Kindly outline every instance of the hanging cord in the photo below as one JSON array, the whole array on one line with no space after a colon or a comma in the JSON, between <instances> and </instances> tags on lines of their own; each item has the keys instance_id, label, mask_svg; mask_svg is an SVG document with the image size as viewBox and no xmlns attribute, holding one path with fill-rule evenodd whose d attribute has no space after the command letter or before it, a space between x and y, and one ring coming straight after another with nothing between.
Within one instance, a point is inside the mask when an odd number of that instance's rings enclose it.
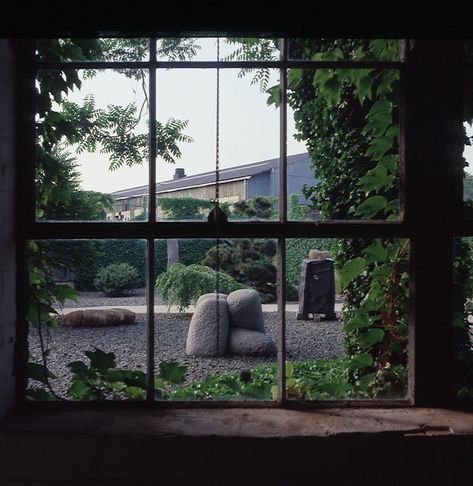
<instances>
[{"instance_id":1,"label":"hanging cord","mask_svg":"<svg viewBox=\"0 0 473 486\"><path fill-rule=\"evenodd\" d=\"M218 218L219 204L219 139L220 107L220 72L219 65L217 65L216 76L216 150L215 173L215 205L216 215ZM220 322L220 240L217 236L216 245L216 281L217 303L216 307L217 331L217 356L220 355L219 343L220 339L220 334L219 330ZM217 38L217 62L220 62L220 38Z\"/></svg>"}]
</instances>

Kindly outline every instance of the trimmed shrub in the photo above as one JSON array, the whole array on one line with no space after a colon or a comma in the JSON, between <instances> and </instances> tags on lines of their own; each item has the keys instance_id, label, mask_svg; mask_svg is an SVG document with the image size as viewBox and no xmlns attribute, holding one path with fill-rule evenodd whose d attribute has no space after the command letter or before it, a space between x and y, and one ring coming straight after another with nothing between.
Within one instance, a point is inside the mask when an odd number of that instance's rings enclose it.
<instances>
[{"instance_id":1,"label":"trimmed shrub","mask_svg":"<svg viewBox=\"0 0 473 486\"><path fill-rule=\"evenodd\" d=\"M222 272L218 272L208 267L202 265L194 264L186 266L179 263L175 263L170 270L158 276L156 282L156 286L169 309L171 305L176 305L180 311L184 311L188 306L195 303L201 295L217 291L217 275L219 279L219 292L227 294L239 289L246 288L246 286L239 283L228 275Z\"/></svg>"},{"instance_id":2,"label":"trimmed shrub","mask_svg":"<svg viewBox=\"0 0 473 486\"><path fill-rule=\"evenodd\" d=\"M140 280L139 273L134 266L124 263L116 263L100 269L94 281L95 287L106 295L112 297L123 296L126 291L137 287Z\"/></svg>"}]
</instances>

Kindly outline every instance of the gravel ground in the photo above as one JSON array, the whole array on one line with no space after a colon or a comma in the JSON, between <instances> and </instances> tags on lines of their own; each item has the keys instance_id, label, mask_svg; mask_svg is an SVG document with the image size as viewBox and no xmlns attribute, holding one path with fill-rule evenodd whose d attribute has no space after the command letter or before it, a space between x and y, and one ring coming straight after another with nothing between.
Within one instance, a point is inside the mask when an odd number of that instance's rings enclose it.
<instances>
[{"instance_id":1,"label":"gravel ground","mask_svg":"<svg viewBox=\"0 0 473 486\"><path fill-rule=\"evenodd\" d=\"M117 357L117 367L146 371L146 334L145 315L138 314L135 324L117 327L103 328L71 328L47 329L45 339L50 352L48 359L48 367L58 377L52 382L57 393L64 396L69 380L69 371L65 364L77 360L88 361L83 353L95 346L107 352L113 351ZM192 314L156 314L155 326L156 344L156 363L163 361L178 361L188 367L186 383L213 375L228 372L236 372L276 361L276 357L264 358L233 356L217 358L202 358L190 357L185 354L187 332ZM297 321L295 312L286 312L286 341L288 360L301 361L343 355L344 336L340 321L323 322L305 321ZM277 312L267 312L264 316L267 333L276 340L277 332ZM39 338L35 331L31 331L29 340L30 344L30 352L34 361L41 362ZM102 297L100 301L90 295L89 305L107 305ZM114 305L140 305L135 295L133 302L120 303L114 298ZM80 305L84 305L85 297L81 299Z\"/></svg>"},{"instance_id":2,"label":"gravel ground","mask_svg":"<svg viewBox=\"0 0 473 486\"><path fill-rule=\"evenodd\" d=\"M131 289L126 296L120 297L107 297L99 292L86 292L84 291L78 292L78 301L66 300L64 307L67 308L86 307L109 306L133 306L146 305L146 288ZM162 300L155 291L155 304L162 304Z\"/></svg>"}]
</instances>

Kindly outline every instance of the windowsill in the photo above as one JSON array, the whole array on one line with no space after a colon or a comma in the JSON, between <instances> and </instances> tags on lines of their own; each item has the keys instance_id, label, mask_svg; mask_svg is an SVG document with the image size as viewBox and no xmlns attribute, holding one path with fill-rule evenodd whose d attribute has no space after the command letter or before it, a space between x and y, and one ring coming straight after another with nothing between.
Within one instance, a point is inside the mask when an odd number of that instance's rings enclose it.
<instances>
[{"instance_id":1,"label":"windowsill","mask_svg":"<svg viewBox=\"0 0 473 486\"><path fill-rule=\"evenodd\" d=\"M399 435L473 435L473 414L468 412L427 408L398 408L394 409L378 408L335 408L306 411L268 408L256 409L233 409L182 409L151 411L105 410L93 411L47 411L18 413L0 421L0 435L16 433L49 434L76 434L84 435L150 437L219 437L262 438L317 437L330 437L348 434L372 434L389 433Z\"/></svg>"}]
</instances>

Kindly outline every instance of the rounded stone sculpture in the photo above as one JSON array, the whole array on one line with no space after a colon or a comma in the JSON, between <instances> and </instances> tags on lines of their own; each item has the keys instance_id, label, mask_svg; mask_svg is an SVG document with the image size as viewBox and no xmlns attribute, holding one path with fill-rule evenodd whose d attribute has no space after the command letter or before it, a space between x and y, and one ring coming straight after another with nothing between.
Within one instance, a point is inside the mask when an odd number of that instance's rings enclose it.
<instances>
[{"instance_id":1,"label":"rounded stone sculpture","mask_svg":"<svg viewBox=\"0 0 473 486\"><path fill-rule=\"evenodd\" d=\"M186 350L187 355L203 357L209 357L224 356L226 352L229 330L229 324L228 309L226 300L219 298L210 296L202 300L196 308L190 324L187 337Z\"/></svg>"},{"instance_id":2,"label":"rounded stone sculpture","mask_svg":"<svg viewBox=\"0 0 473 486\"><path fill-rule=\"evenodd\" d=\"M226 300L228 296L226 295L228 294L220 293L206 293L208 294L204 294L199 297L195 305L196 307L204 300L208 298L216 298L218 294L218 298L222 300Z\"/></svg>"},{"instance_id":3,"label":"rounded stone sculpture","mask_svg":"<svg viewBox=\"0 0 473 486\"><path fill-rule=\"evenodd\" d=\"M257 356L265 357L275 355L277 350L274 342L272 338L264 333L252 330L240 328L232 328L230 329L227 352L232 355Z\"/></svg>"},{"instance_id":4,"label":"rounded stone sculpture","mask_svg":"<svg viewBox=\"0 0 473 486\"><path fill-rule=\"evenodd\" d=\"M258 292L253 289L240 289L229 294L227 298L228 310L230 318L230 326L257 331L265 333L264 319L262 310L261 299Z\"/></svg>"},{"instance_id":5,"label":"rounded stone sculpture","mask_svg":"<svg viewBox=\"0 0 473 486\"><path fill-rule=\"evenodd\" d=\"M93 309L73 311L65 315L62 320L62 325L66 327L101 327L134 324L136 316L135 313L127 309L111 308L113 309Z\"/></svg>"},{"instance_id":6,"label":"rounded stone sculpture","mask_svg":"<svg viewBox=\"0 0 473 486\"><path fill-rule=\"evenodd\" d=\"M330 252L328 251L320 251L316 249L313 249L309 251L309 259L316 260L323 260L329 258L330 258Z\"/></svg>"}]
</instances>

